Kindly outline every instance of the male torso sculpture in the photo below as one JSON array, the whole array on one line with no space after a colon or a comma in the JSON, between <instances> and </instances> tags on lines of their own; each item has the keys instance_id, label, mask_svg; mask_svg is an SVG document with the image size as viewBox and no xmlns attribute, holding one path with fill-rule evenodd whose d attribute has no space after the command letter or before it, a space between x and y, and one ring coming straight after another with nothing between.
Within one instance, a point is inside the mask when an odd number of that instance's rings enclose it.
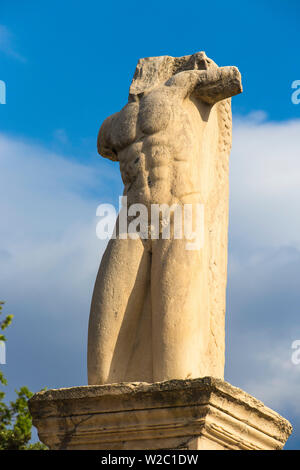
<instances>
[{"instance_id":1,"label":"male torso sculpture","mask_svg":"<svg viewBox=\"0 0 300 470\"><path fill-rule=\"evenodd\" d=\"M100 155L119 162L128 206L138 202L150 208L151 204L204 204L204 242L201 250L186 250L186 240L172 237L166 239L120 238L118 231L116 238L110 240L102 259L94 289L90 315L88 349L88 384L99 384L132 381L154 382L163 380L202 377L208 375L222 378L224 373L225 313L225 297L227 270L228 176L228 161L231 144L231 114L230 97L242 92L240 74L235 67L219 67L202 52L189 56L175 58L167 56L139 60L130 91L128 104L119 112L106 119L99 130L98 148Z\"/></svg>"}]
</instances>

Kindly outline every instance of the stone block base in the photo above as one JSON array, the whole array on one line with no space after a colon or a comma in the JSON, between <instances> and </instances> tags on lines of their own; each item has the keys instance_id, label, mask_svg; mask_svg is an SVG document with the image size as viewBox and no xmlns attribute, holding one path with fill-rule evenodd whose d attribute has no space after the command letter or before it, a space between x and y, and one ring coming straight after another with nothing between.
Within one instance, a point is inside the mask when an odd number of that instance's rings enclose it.
<instances>
[{"instance_id":1,"label":"stone block base","mask_svg":"<svg viewBox=\"0 0 300 470\"><path fill-rule=\"evenodd\" d=\"M227 449L246 450L275 450L283 447L292 430L290 423L262 403L243 391L219 379L207 377L201 379L175 380L151 384L145 383L124 383L108 385L76 387L40 392L33 396L28 404L41 441L51 449L138 450L180 449L197 450L223 450Z\"/></svg>"}]
</instances>

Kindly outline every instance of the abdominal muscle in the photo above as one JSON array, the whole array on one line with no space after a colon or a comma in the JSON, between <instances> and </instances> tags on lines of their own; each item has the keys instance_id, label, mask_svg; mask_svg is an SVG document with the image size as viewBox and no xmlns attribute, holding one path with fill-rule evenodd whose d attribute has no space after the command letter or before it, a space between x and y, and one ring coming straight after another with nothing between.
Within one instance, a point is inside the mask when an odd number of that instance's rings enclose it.
<instances>
[{"instance_id":1,"label":"abdominal muscle","mask_svg":"<svg viewBox=\"0 0 300 470\"><path fill-rule=\"evenodd\" d=\"M127 205L139 203L149 206L152 204L166 204L170 205L182 202L188 203L191 195L191 202L194 202L196 194L199 194L199 189L197 183L197 171L193 170L193 166L190 160L191 153L178 152L173 145L166 143L163 138L161 143L157 136L147 136L132 144L119 153L120 170L124 184L124 196L127 196Z\"/></svg>"}]
</instances>

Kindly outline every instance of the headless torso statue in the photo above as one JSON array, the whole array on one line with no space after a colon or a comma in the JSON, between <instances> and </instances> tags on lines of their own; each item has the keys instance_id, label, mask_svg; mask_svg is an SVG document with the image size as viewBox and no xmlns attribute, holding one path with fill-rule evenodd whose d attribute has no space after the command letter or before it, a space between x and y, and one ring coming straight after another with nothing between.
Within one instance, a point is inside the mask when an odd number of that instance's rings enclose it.
<instances>
[{"instance_id":1,"label":"headless torso statue","mask_svg":"<svg viewBox=\"0 0 300 470\"><path fill-rule=\"evenodd\" d=\"M116 229L116 237L110 240L102 258L94 289L90 313L88 347L88 384L99 384L135 381L152 382L208 376L223 378L225 350L225 302L227 269L228 191L228 162L231 143L231 112L230 97L242 92L239 70L234 67L219 67L203 53L199 52L193 55L176 58L168 56L140 59L130 89L128 104L119 112L107 118L99 129L98 150L102 156L119 162L128 207L139 202L149 208L152 204L202 204L204 208L204 234L203 247L199 250L186 250L186 239L165 238L122 238Z\"/></svg>"}]
</instances>

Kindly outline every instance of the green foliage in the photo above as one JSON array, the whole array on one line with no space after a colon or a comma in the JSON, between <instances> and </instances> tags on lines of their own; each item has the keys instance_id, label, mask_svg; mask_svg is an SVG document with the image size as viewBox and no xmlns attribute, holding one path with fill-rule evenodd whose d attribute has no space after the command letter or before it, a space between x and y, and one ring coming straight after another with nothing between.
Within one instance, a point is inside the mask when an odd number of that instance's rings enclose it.
<instances>
[{"instance_id":1,"label":"green foliage","mask_svg":"<svg viewBox=\"0 0 300 470\"><path fill-rule=\"evenodd\" d=\"M23 386L19 390L15 390L17 397L15 401L11 401L8 405L4 401L5 395L4 391L0 391L0 450L44 450L48 448L40 442L29 444L31 437L32 419L28 407L28 400L33 394L27 387ZM0 321L0 330L4 331L10 324L14 315L7 315L4 320ZM0 371L0 383L3 385L7 385L7 381L4 376L2 371ZM0 334L0 341L7 341L4 335ZM4 302L0 302L0 315L1 315Z\"/></svg>"},{"instance_id":2,"label":"green foliage","mask_svg":"<svg viewBox=\"0 0 300 470\"><path fill-rule=\"evenodd\" d=\"M12 321L13 317L13 315L7 315L4 320L0 321L0 330L3 331L9 326ZM0 301L0 316L2 313L2 311L4 303L3 301ZM6 341L6 337L2 334L0 334L0 341ZM1 377L0 379L1 383L5 384L7 384L2 382ZM3 373L2 376L3 378ZM4 377L3 379L5 380Z\"/></svg>"}]
</instances>

